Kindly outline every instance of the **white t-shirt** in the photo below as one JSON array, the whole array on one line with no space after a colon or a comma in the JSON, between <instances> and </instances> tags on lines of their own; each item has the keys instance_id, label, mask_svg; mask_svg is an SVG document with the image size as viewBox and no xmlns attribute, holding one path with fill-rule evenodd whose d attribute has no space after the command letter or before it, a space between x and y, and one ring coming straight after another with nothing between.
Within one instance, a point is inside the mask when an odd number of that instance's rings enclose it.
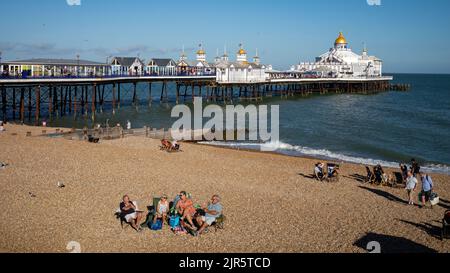
<instances>
[{"instance_id":1,"label":"white t-shirt","mask_svg":"<svg viewBox=\"0 0 450 273\"><path fill-rule=\"evenodd\" d=\"M416 185L418 182L416 178L414 177L408 177L407 180L406 185L406 189L411 190L413 190L416 186Z\"/></svg>"}]
</instances>

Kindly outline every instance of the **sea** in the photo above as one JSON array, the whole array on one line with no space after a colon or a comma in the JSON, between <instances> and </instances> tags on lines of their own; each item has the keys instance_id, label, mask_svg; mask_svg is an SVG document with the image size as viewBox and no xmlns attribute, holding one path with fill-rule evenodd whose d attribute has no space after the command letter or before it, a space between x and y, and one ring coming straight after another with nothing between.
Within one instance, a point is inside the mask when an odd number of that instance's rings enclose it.
<instances>
[{"instance_id":1,"label":"sea","mask_svg":"<svg viewBox=\"0 0 450 273\"><path fill-rule=\"evenodd\" d=\"M306 97L299 96L290 98L272 97L257 103L270 106L279 104L280 130L280 141L266 143L226 141L212 142L205 142L201 144L260 150L262 145L272 148L275 152L291 156L305 156L342 162L349 162L370 165L380 164L387 167L398 167L398 163L409 163L412 158L419 162L424 171L450 174L450 75L414 74L391 74L394 78L393 83L404 83L412 85L409 92L385 92L371 95L345 94L314 95ZM130 121L133 128L141 128L147 126L154 128L170 128L177 118L171 118L171 111L175 105L175 86L169 86L169 103L158 103L160 90L156 84L153 88L154 103L149 104L147 96L142 95L137 106L131 106L132 86L123 86L122 107L113 115L110 109L105 108L103 113L97 113L95 123L112 126ZM93 125L89 118L79 118L74 120L72 116L66 116L49 122L51 126L73 127L80 128ZM138 94L148 94L148 86L140 83ZM186 105L192 108L192 98L187 98ZM242 104L238 100L234 104ZM219 106L225 107L223 103ZM245 105L249 103L241 102Z\"/></svg>"}]
</instances>

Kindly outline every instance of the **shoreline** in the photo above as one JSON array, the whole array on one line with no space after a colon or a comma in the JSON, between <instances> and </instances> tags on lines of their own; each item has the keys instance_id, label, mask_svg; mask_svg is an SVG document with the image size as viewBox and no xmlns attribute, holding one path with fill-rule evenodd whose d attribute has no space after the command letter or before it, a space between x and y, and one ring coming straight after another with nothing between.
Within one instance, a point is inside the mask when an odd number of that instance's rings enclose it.
<instances>
[{"instance_id":1,"label":"shoreline","mask_svg":"<svg viewBox=\"0 0 450 273\"><path fill-rule=\"evenodd\" d=\"M43 128L6 124L7 131L0 134L0 161L11 164L0 171L0 185L2 189L0 204L4 209L0 213L5 220L0 226L0 252L67 252L66 246L69 241L80 242L83 252L149 252L180 253L229 252L258 253L317 253L366 253L366 241L380 240L386 252L448 252L450 248L448 240L443 242L424 228L441 220L445 209L450 209L450 187L448 175L433 174L437 192L442 199L441 204L433 209L422 209L405 205L406 193L404 189L376 186L360 182L365 173L364 165L347 163L341 164L341 178L339 183L322 183L310 178L315 160L255 151L240 151L196 144L182 143L182 153L168 153L159 150L159 141L138 136L106 141L99 144L55 138L37 137ZM225 229L198 237L176 236L165 226L161 232L144 231L138 234L130 228L123 229L113 215L123 194L129 194L142 208L151 203L152 197L168 194L170 200L182 189L193 194L194 202L200 204L209 199L212 194L220 194L226 217ZM63 190L56 186L60 181L67 185ZM32 131L32 137L25 136L27 131ZM17 232L17 226L21 226L21 232Z\"/></svg>"},{"instance_id":2,"label":"shoreline","mask_svg":"<svg viewBox=\"0 0 450 273\"><path fill-rule=\"evenodd\" d=\"M212 144L210 143L214 141L179 141L182 143L186 143L195 145L208 146L224 149L239 151L253 152L258 153L278 155L289 157L306 159L315 160L316 162L329 161L331 162L329 163L352 164L373 167L379 164L384 168L398 171L399 168L397 166L400 162L391 162L386 160L366 158L360 157L355 157L353 158L365 160L371 160L375 162L371 163L365 163L324 156L317 156L305 154L299 152L299 154L288 154L281 151L263 151L259 149L245 148L240 148L233 147L232 144L243 144L243 142L233 141L223 141L223 142L231 145ZM422 165L421 164L421 168L426 170L427 173L433 174L450 175L450 167L443 163L438 163L440 164ZM54 130L58 129L62 130L66 132L70 132L73 128L63 127L44 127L40 126L24 125L16 123L8 123L15 126L25 126L31 128L37 128ZM440 166L444 166L449 170L439 170L433 169L433 165ZM409 166L409 162L401 162ZM135 128L131 130L139 130L139 128ZM292 144L287 143L288 146ZM104 141L110 141L109 139ZM341 154L343 156L347 156L342 154ZM391 166L396 165L396 167Z\"/></svg>"}]
</instances>

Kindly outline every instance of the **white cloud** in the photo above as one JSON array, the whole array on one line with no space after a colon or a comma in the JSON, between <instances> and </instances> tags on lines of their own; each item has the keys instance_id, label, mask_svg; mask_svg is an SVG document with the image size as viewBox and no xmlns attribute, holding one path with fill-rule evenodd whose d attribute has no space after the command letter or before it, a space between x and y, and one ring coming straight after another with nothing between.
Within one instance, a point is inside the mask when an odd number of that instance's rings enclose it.
<instances>
[{"instance_id":1,"label":"white cloud","mask_svg":"<svg viewBox=\"0 0 450 273\"><path fill-rule=\"evenodd\" d=\"M81 4L81 0L66 0L67 4L70 6L80 6Z\"/></svg>"}]
</instances>

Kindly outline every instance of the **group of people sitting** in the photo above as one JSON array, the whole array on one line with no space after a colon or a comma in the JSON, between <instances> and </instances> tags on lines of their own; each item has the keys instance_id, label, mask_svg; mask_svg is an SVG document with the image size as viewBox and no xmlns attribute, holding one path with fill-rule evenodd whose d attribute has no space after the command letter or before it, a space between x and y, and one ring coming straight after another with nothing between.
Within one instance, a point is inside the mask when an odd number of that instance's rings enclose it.
<instances>
[{"instance_id":1,"label":"group of people sitting","mask_svg":"<svg viewBox=\"0 0 450 273\"><path fill-rule=\"evenodd\" d=\"M368 182L372 184L387 185L385 184L392 183L393 177L392 179L392 175L388 175L384 170L380 164L379 164L375 166L374 166L372 171L369 166L366 166L367 175L366 180Z\"/></svg>"},{"instance_id":2,"label":"group of people sitting","mask_svg":"<svg viewBox=\"0 0 450 273\"><path fill-rule=\"evenodd\" d=\"M339 165L329 163L325 165L325 163L320 162L316 164L315 165L314 172L314 176L317 180L322 181L326 179L326 180L330 181L334 179L338 179L339 175Z\"/></svg>"},{"instance_id":3,"label":"group of people sitting","mask_svg":"<svg viewBox=\"0 0 450 273\"><path fill-rule=\"evenodd\" d=\"M179 151L180 150L180 146L176 140L175 140L172 142L166 139L162 139L164 140L161 140L161 149L164 150L171 152L175 151Z\"/></svg>"},{"instance_id":4,"label":"group of people sitting","mask_svg":"<svg viewBox=\"0 0 450 273\"><path fill-rule=\"evenodd\" d=\"M170 204L167 195L163 194L153 209L147 213L146 220L143 222L145 215L143 211L139 211L137 207L137 203L131 201L128 195L125 195L120 205L120 217L130 224L136 231L141 232L145 226L152 228L155 225L161 228L165 224L169 224L172 231L177 234L184 233L190 233L195 236L202 234L209 227L216 223L219 218L223 217L223 209L220 196L216 194L212 196L211 200L202 206L198 205L194 205L192 198L185 191L181 191Z\"/></svg>"},{"instance_id":5,"label":"group of people sitting","mask_svg":"<svg viewBox=\"0 0 450 273\"><path fill-rule=\"evenodd\" d=\"M408 176L408 172L411 171L411 172L415 178L420 172L420 167L418 163L417 163L415 159L411 159L411 165L410 169L406 164L401 163L399 164L400 172L395 172L395 178L393 174L388 175L379 164L373 167L372 171L369 166L366 166L367 175L366 182L375 183L375 184L384 185L390 184L393 185L399 183L405 184L407 180Z\"/></svg>"}]
</instances>

